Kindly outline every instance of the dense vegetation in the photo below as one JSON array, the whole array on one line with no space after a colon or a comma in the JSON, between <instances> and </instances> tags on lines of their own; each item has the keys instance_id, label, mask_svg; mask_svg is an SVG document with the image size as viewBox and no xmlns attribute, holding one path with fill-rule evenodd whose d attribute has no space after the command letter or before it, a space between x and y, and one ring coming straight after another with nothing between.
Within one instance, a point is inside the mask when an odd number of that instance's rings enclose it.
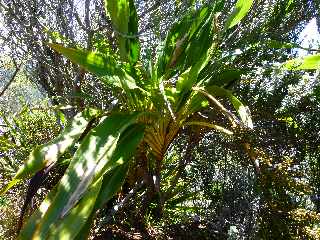
<instances>
[{"instance_id":1,"label":"dense vegetation","mask_svg":"<svg viewBox=\"0 0 320 240\"><path fill-rule=\"evenodd\" d=\"M224 1L182 1L84 0L79 2L55 0L0 0L1 15L3 24L0 35L3 42L2 74L6 82L1 87L0 112L0 184L0 237L4 239L148 239L320 239L320 125L319 42L307 47L300 46L299 33L312 18L320 23L319 1L256 1L252 0Z\"/></svg>"}]
</instances>

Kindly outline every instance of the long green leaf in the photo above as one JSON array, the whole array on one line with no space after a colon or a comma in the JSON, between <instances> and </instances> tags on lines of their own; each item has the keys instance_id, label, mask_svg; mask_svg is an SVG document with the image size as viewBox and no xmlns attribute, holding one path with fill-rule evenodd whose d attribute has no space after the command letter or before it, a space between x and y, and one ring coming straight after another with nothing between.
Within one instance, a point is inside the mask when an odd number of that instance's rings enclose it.
<instances>
[{"instance_id":1,"label":"long green leaf","mask_svg":"<svg viewBox=\"0 0 320 240\"><path fill-rule=\"evenodd\" d=\"M126 130L126 128L134 123L139 115L138 113L128 115L120 114L112 115L102 120L100 124L89 132L76 152L74 157L71 161L69 166L65 174L59 183L55 197L48 209L44 212L41 220L37 226L33 236L37 239L47 238L50 226L60 218L63 218L78 202L86 191L90 184L97 175L100 175L103 168L99 165L100 161L108 162L111 158L116 148L120 134Z\"/></svg>"},{"instance_id":2,"label":"long green leaf","mask_svg":"<svg viewBox=\"0 0 320 240\"><path fill-rule=\"evenodd\" d=\"M10 188L20 181L34 174L38 171L44 167L57 161L57 160L69 147L73 146L88 125L89 121L93 119L98 113L98 111L93 109L87 109L82 112L75 116L75 117L72 121L57 138L43 145L36 147L31 153L28 159L25 163L18 171L13 179L7 186L0 190L0 194L2 194L9 190Z\"/></svg>"},{"instance_id":3,"label":"long green leaf","mask_svg":"<svg viewBox=\"0 0 320 240\"><path fill-rule=\"evenodd\" d=\"M118 74L118 68L116 60L112 56L108 56L104 54L77 49L69 48L64 47L58 44L53 44L49 43L48 45L52 48L66 57L75 63L80 65L85 69L94 74L101 77L106 76L111 77Z\"/></svg>"},{"instance_id":4,"label":"long green leaf","mask_svg":"<svg viewBox=\"0 0 320 240\"><path fill-rule=\"evenodd\" d=\"M144 90L136 85L135 79L125 72L120 65L118 65L114 58L110 56L96 52L91 52L79 49L66 48L58 44L49 44L49 46L69 59L75 63L79 65L88 71L102 78L102 80L106 80L106 83L118 87L122 88L126 93L128 98L130 94L129 91L133 89L138 89L142 91Z\"/></svg>"},{"instance_id":5,"label":"long green leaf","mask_svg":"<svg viewBox=\"0 0 320 240\"><path fill-rule=\"evenodd\" d=\"M205 6L200 9L196 11L189 13L181 19L182 20L174 24L166 38L163 48L159 55L157 59L157 76L160 77L166 73L173 71L168 77L174 74L173 69L177 69L176 67L180 65L184 62L185 58L185 52L184 52L187 47L189 42L192 37L199 29L207 19L211 12L209 7Z\"/></svg>"},{"instance_id":6,"label":"long green leaf","mask_svg":"<svg viewBox=\"0 0 320 240\"><path fill-rule=\"evenodd\" d=\"M136 9L134 4L134 0L129 0L129 16L128 29L128 33L131 37L126 39L126 43L127 53L129 61L131 64L135 64L138 60L140 55L140 45L138 37L138 17Z\"/></svg>"},{"instance_id":7,"label":"long green leaf","mask_svg":"<svg viewBox=\"0 0 320 240\"><path fill-rule=\"evenodd\" d=\"M239 115L243 124L247 127L249 128L253 128L253 125L250 112L247 106L244 105L237 97L233 95L231 91L218 86L212 85L211 86L207 86L205 89L207 93L215 97L219 97L228 98L231 103ZM208 101L202 94L195 92L191 95L190 99L186 105L186 109L184 110L186 115L190 115L202 109L203 108L208 106Z\"/></svg>"},{"instance_id":8,"label":"long green leaf","mask_svg":"<svg viewBox=\"0 0 320 240\"><path fill-rule=\"evenodd\" d=\"M142 139L144 134L144 126L140 124L133 124L125 130L121 135L117 144L117 146L112 156L111 156L109 161L106 161L109 159L102 159L97 167L97 171L100 173L95 176L95 179L99 178L103 175L109 170L115 167L115 166L123 164L128 161L129 158L133 156L138 145Z\"/></svg>"},{"instance_id":9,"label":"long green leaf","mask_svg":"<svg viewBox=\"0 0 320 240\"><path fill-rule=\"evenodd\" d=\"M313 70L320 69L320 54L316 54L312 55L309 55L304 57L293 59L288 61L283 64L283 68L284 68L288 70Z\"/></svg>"},{"instance_id":10,"label":"long green leaf","mask_svg":"<svg viewBox=\"0 0 320 240\"><path fill-rule=\"evenodd\" d=\"M214 13L210 8L210 11L197 30L193 35L190 40L190 42L187 47L185 51L186 58L184 64L185 67L193 66L198 63L199 59L203 58L203 56L208 54L208 49L213 46L212 45L215 32L214 31L214 25L215 17Z\"/></svg>"},{"instance_id":11,"label":"long green leaf","mask_svg":"<svg viewBox=\"0 0 320 240\"><path fill-rule=\"evenodd\" d=\"M236 25L246 16L250 9L253 3L253 0L238 0L231 14L228 18L225 25L225 29L227 29L231 28Z\"/></svg>"},{"instance_id":12,"label":"long green leaf","mask_svg":"<svg viewBox=\"0 0 320 240\"><path fill-rule=\"evenodd\" d=\"M139 57L140 47L137 35L138 33L138 21L136 9L133 0L104 0L107 13L109 13L115 32L117 33L119 49L121 58L124 61L128 61L133 64L136 63Z\"/></svg>"},{"instance_id":13,"label":"long green leaf","mask_svg":"<svg viewBox=\"0 0 320 240\"><path fill-rule=\"evenodd\" d=\"M102 186L101 186L99 195L98 196L96 200L94 208L89 217L86 218L86 222L83 226L79 226L79 231L77 235L74 239L78 240L87 239L88 236L90 232L91 225L95 215L95 211L98 209L102 208L105 203L107 202L118 192L122 185L127 173L129 165L127 161L126 163L117 166L111 170L107 172L103 178ZM76 230L74 233L78 232ZM67 224L66 227L68 227Z\"/></svg>"},{"instance_id":14,"label":"long green leaf","mask_svg":"<svg viewBox=\"0 0 320 240\"><path fill-rule=\"evenodd\" d=\"M208 63L211 57L211 53L213 49L213 45L212 47L208 49L198 61L178 78L177 85L177 90L179 97L176 106L176 111L179 111L184 104L185 104L189 97L191 93L191 89L195 84L199 82L198 77L199 74L204 68Z\"/></svg>"},{"instance_id":15,"label":"long green leaf","mask_svg":"<svg viewBox=\"0 0 320 240\"><path fill-rule=\"evenodd\" d=\"M88 191L79 202L61 222L52 226L53 232L52 238L61 239L73 239L85 224L92 212L100 208L118 192L124 181L128 167L128 161L132 156L143 137L144 130L144 126L139 124L134 124L121 134L121 135L116 148L109 162L100 161L100 165L105 165L105 166L96 177L95 185L98 184L103 186L97 192L95 189L94 193Z\"/></svg>"},{"instance_id":16,"label":"long green leaf","mask_svg":"<svg viewBox=\"0 0 320 240\"><path fill-rule=\"evenodd\" d=\"M36 210L34 212L29 218L27 222L23 228L20 232L18 238L19 239L23 240L27 240L32 239L32 237L37 225L39 224L44 212L47 211L48 208L51 204L53 200L56 193L56 187L54 187L47 195L43 202L41 203L40 207Z\"/></svg>"},{"instance_id":17,"label":"long green leaf","mask_svg":"<svg viewBox=\"0 0 320 240\"><path fill-rule=\"evenodd\" d=\"M77 234L85 224L92 211L94 208L96 199L99 193L102 183L103 178L101 178L93 184L91 186L81 199L77 205L72 209L68 215L56 224L52 225L50 234L48 239L52 240L55 239L59 240L63 239L68 240L74 239Z\"/></svg>"},{"instance_id":18,"label":"long green leaf","mask_svg":"<svg viewBox=\"0 0 320 240\"><path fill-rule=\"evenodd\" d=\"M134 153L138 145L143 138L144 130L144 126L136 124L127 129L122 135L120 139L116 149L112 157L111 162L117 165L127 163L129 159ZM118 184L124 180L124 176L121 173L126 170L122 168L118 168L118 170L114 171L106 176L104 178L103 186L101 191L97 200L97 208L101 208L113 195L117 188ZM104 171L105 173L105 168Z\"/></svg>"}]
</instances>

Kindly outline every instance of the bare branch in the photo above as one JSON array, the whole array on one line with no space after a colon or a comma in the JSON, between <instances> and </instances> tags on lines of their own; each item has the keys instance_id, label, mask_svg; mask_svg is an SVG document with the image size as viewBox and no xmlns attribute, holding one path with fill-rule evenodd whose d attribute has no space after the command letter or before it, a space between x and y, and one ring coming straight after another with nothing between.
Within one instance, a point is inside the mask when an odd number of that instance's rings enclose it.
<instances>
[{"instance_id":1,"label":"bare branch","mask_svg":"<svg viewBox=\"0 0 320 240\"><path fill-rule=\"evenodd\" d=\"M16 69L8 83L7 83L2 91L1 90L0 97L2 97L5 92L12 83L14 80L21 67L21 63Z\"/></svg>"}]
</instances>

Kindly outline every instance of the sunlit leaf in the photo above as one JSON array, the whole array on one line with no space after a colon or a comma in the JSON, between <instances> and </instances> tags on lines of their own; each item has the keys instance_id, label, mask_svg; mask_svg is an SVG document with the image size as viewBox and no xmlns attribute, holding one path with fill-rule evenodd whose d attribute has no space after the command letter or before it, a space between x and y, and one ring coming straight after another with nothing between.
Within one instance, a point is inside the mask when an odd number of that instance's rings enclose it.
<instances>
[{"instance_id":1,"label":"sunlit leaf","mask_svg":"<svg viewBox=\"0 0 320 240\"><path fill-rule=\"evenodd\" d=\"M48 45L58 52L62 54L66 57L90 72L100 77L102 77L102 81L106 80L105 83L110 84L114 86L123 88L129 96L128 91L132 89L142 89L137 86L134 79L127 73L123 70L121 66L117 64L115 60L112 56L108 56L104 54L77 49L70 48L66 48L60 45L56 44L50 44Z\"/></svg>"},{"instance_id":2,"label":"sunlit leaf","mask_svg":"<svg viewBox=\"0 0 320 240\"><path fill-rule=\"evenodd\" d=\"M95 215L95 211L101 208L118 192L122 185L125 179L128 170L129 162L125 162L125 163L117 166L111 170L107 172L103 178L102 186L101 186L99 195L97 197L94 208L90 215L85 218L86 222L87 223L83 224L80 219L81 224L78 229L74 229L73 234L78 233L76 237L72 236L74 239L78 240L87 239L90 232L91 225ZM68 229L68 224L64 226ZM77 218L77 216L74 217ZM70 239L72 238L67 238Z\"/></svg>"},{"instance_id":3,"label":"sunlit leaf","mask_svg":"<svg viewBox=\"0 0 320 240\"><path fill-rule=\"evenodd\" d=\"M79 65L88 71L98 76L112 76L117 74L119 70L118 69L117 64L115 60L112 56L109 56L95 52L91 52L83 50L64 47L58 44L47 44L52 48L66 57L75 63Z\"/></svg>"},{"instance_id":4,"label":"sunlit leaf","mask_svg":"<svg viewBox=\"0 0 320 240\"><path fill-rule=\"evenodd\" d=\"M140 46L137 35L138 33L138 21L136 9L133 0L104 0L107 13L109 13L115 31L118 38L118 42L121 59L124 61L128 61L133 64L136 63L139 57L140 50Z\"/></svg>"},{"instance_id":5,"label":"sunlit leaf","mask_svg":"<svg viewBox=\"0 0 320 240\"><path fill-rule=\"evenodd\" d=\"M225 25L225 29L227 29L231 28L236 25L246 16L250 9L253 3L253 0L238 0L231 14L228 18Z\"/></svg>"},{"instance_id":6,"label":"sunlit leaf","mask_svg":"<svg viewBox=\"0 0 320 240\"><path fill-rule=\"evenodd\" d=\"M309 55L304 57L293 59L288 61L283 64L283 68L287 69L288 70L315 70L320 68L320 54L316 54L312 55Z\"/></svg>"},{"instance_id":7,"label":"sunlit leaf","mask_svg":"<svg viewBox=\"0 0 320 240\"><path fill-rule=\"evenodd\" d=\"M49 233L50 237L47 239L73 239L81 229L86 222L88 217L91 213L94 208L96 199L99 193L102 183L102 177L89 187L88 191L84 195L79 202L70 212L67 216L60 221L57 222L60 224L55 224L51 226L52 232Z\"/></svg>"},{"instance_id":8,"label":"sunlit leaf","mask_svg":"<svg viewBox=\"0 0 320 240\"><path fill-rule=\"evenodd\" d=\"M41 205L45 210L39 223L33 235L40 239L45 238L48 234L51 225L56 222L59 218L64 218L83 196L90 185L97 176L101 176L101 171L103 171L106 164L111 160L117 146L117 143L122 132L126 130L128 126L132 125L136 120L139 115L137 112L132 114L118 114L112 115L102 120L100 124L89 132L84 139L76 152L74 157L71 161L65 174L60 181L58 185L54 200L50 204L50 206L45 207Z\"/></svg>"},{"instance_id":9,"label":"sunlit leaf","mask_svg":"<svg viewBox=\"0 0 320 240\"><path fill-rule=\"evenodd\" d=\"M93 109L87 109L75 116L73 120L64 130L57 138L43 145L36 147L31 153L28 159L24 165L20 168L13 179L5 188L1 189L0 194L4 193L21 180L25 178L29 177L44 167L57 161L58 158L70 147L76 142L87 126L90 120L92 120L100 112Z\"/></svg>"}]
</instances>

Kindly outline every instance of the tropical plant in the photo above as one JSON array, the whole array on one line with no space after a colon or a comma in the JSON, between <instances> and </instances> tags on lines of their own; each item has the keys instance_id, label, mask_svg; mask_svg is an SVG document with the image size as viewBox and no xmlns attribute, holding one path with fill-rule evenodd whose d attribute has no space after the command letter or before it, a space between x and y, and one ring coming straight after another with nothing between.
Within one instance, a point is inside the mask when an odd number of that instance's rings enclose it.
<instances>
[{"instance_id":1,"label":"tropical plant","mask_svg":"<svg viewBox=\"0 0 320 240\"><path fill-rule=\"evenodd\" d=\"M68 48L52 43L49 46L86 70L98 76L103 83L111 87L116 104L106 112L88 108L79 113L59 137L33 150L30 157L17 173L14 178L0 193L5 192L18 182L50 167L59 162L59 157L73 146L78 147L64 175L56 186L50 192L39 208L32 215L18 236L22 239L36 239L51 238L72 239L83 238L88 234L96 211L104 206L121 188L124 181L128 181L133 186L142 183L145 189L141 210L142 219L151 201L157 201L159 216L164 203L172 197L172 187L164 192L160 190L161 174L164 167L163 160L167 153L170 145L181 131L188 129L190 136L197 135L193 141L199 141L200 135L195 134L194 125L219 131L227 135L232 135L236 132L253 128L248 108L227 89L223 88L233 77L234 69L230 69L231 77L216 79L212 74L212 69L222 67L224 62L232 62L235 58L233 54L226 54L219 50L224 38L248 13L253 1L238 0L233 11L227 19L222 30L218 28L217 17L221 7L218 3L213 5L205 5L196 10L192 10L173 26L160 48L155 62L150 59L148 68L144 68L139 60L140 49L137 14L133 0L105 0L105 7L116 33L118 50L88 51L80 49ZM202 114L205 110L224 116L221 122L224 127L210 121ZM228 99L238 113L239 118L216 98Z\"/></svg>"}]
</instances>

